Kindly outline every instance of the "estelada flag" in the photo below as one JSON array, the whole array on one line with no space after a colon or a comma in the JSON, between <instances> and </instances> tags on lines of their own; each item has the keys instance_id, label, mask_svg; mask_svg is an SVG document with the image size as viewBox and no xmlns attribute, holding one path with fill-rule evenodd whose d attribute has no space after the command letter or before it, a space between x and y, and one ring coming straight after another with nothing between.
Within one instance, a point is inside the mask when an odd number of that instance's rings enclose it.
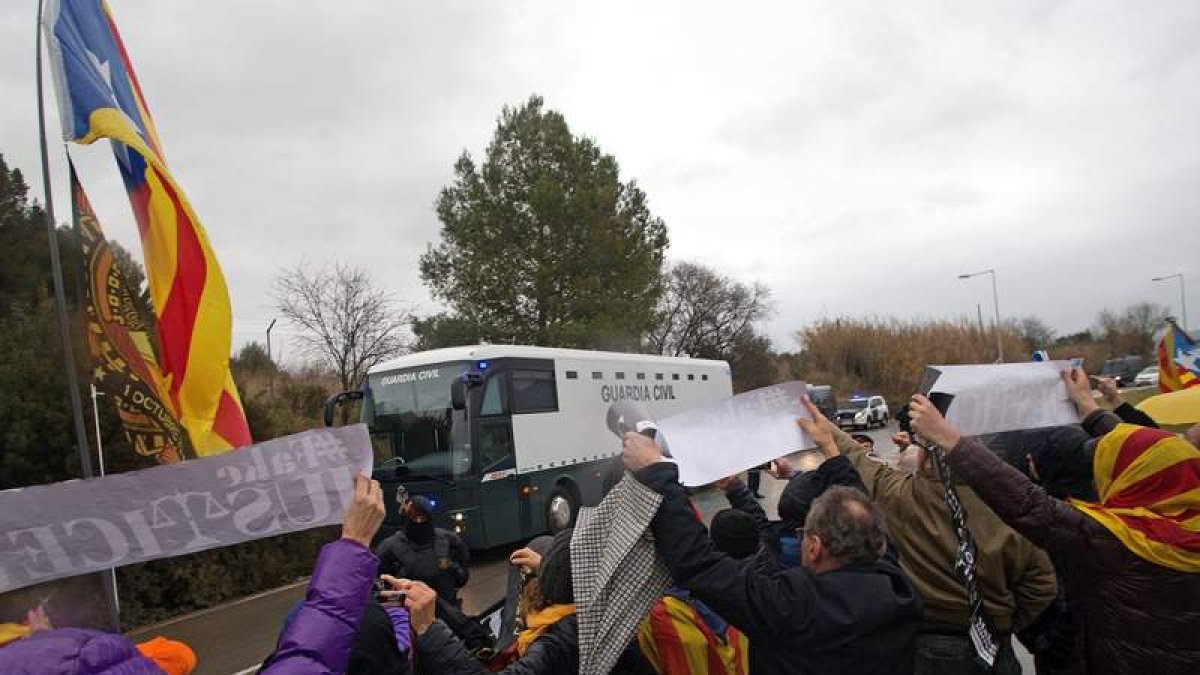
<instances>
[{"instance_id":1,"label":"estelada flag","mask_svg":"<svg viewBox=\"0 0 1200 675\"><path fill-rule=\"evenodd\" d=\"M93 382L117 408L126 436L138 454L161 464L171 463L195 457L187 432L181 424L160 372L145 320L134 296L136 289L132 288L114 258L113 250L107 241L72 164L70 171L73 208L86 271L87 344L94 363Z\"/></svg>"},{"instance_id":2,"label":"estelada flag","mask_svg":"<svg viewBox=\"0 0 1200 675\"><path fill-rule=\"evenodd\" d=\"M1172 319L1167 319L1157 346L1157 353L1159 372L1159 389L1163 392L1170 392L1200 385L1200 346L1182 329Z\"/></svg>"},{"instance_id":3,"label":"estelada flag","mask_svg":"<svg viewBox=\"0 0 1200 675\"><path fill-rule=\"evenodd\" d=\"M1071 504L1104 526L1136 555L1155 564L1185 572L1200 572L1200 450L1181 437L1168 432L1127 424L1121 424L1100 439L1095 449L1093 473L1099 499L1096 503L1071 500Z\"/></svg>"},{"instance_id":4,"label":"estelada flag","mask_svg":"<svg viewBox=\"0 0 1200 675\"><path fill-rule=\"evenodd\" d=\"M142 241L145 267L156 316L160 372L170 401L199 455L209 455L251 443L249 431L229 366L232 335L232 319L227 285L202 225L168 169L145 99L107 4L99 0L50 0L42 20L48 39L65 139L87 145L102 137L110 140L135 213Z\"/></svg>"}]
</instances>

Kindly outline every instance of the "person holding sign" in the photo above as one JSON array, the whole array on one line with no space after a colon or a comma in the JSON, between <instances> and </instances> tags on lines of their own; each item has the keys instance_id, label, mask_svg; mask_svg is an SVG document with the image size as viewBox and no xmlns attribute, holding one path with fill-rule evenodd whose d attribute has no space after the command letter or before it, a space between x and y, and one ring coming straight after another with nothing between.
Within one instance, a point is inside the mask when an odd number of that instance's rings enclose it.
<instances>
[{"instance_id":1,"label":"person holding sign","mask_svg":"<svg viewBox=\"0 0 1200 675\"><path fill-rule=\"evenodd\" d=\"M378 569L378 560L370 548L371 541L383 521L385 513L380 484L361 474L354 477L354 494L345 514L341 538L323 547L317 559L304 602L287 623L279 639L276 651L267 659L259 673L263 675L289 675L303 673L342 673L346 671L351 652Z\"/></svg>"},{"instance_id":2,"label":"person holding sign","mask_svg":"<svg viewBox=\"0 0 1200 675\"><path fill-rule=\"evenodd\" d=\"M665 460L656 443L640 434L629 433L624 436L623 462L637 480L664 497L651 525L657 548L676 582L749 637L752 673L849 673L912 674L917 624L921 614L921 601L906 574L885 553L887 540L882 516L864 492L843 486L832 487L814 502L801 530L801 566L776 574L763 574L717 551L702 524L696 520L678 477L678 465ZM799 423L825 453L837 452L830 431L807 418ZM812 415L812 403L805 403Z\"/></svg>"},{"instance_id":3,"label":"person holding sign","mask_svg":"<svg viewBox=\"0 0 1200 675\"><path fill-rule=\"evenodd\" d=\"M1194 672L1200 656L1200 541L1195 514L1200 512L1200 450L1172 433L1121 423L1098 440L1093 460L1098 501L1052 499L1038 484L991 452L975 438L962 436L925 396L914 395L911 404L912 427L919 436L943 449L954 475L967 483L1000 518L1039 547L1064 559L1071 572L1066 580L1076 632L1082 648L1085 672L1102 675L1111 674L1147 675ZM1087 425L1096 416L1086 373L1077 367L1063 374L1070 394L1080 407Z\"/></svg>"},{"instance_id":4,"label":"person holding sign","mask_svg":"<svg viewBox=\"0 0 1200 675\"><path fill-rule=\"evenodd\" d=\"M870 452L856 439L830 424L839 451L859 472L870 494L884 513L889 534L899 550L900 566L909 574L923 600L924 612L917 643L916 674L938 673L942 675L988 672L977 661L968 634L971 612L967 589L955 573L956 552L959 546L939 475L925 460L925 450L918 446L907 447L904 457L912 459L911 470L890 467L872 458ZM956 489L966 511L966 523L976 539L979 584L985 609L997 632L1002 646L990 672L996 675L1019 675L1021 667L1011 646L1010 635L1027 627L1056 597L1055 571L1047 555L1002 522L969 488L960 485ZM900 432L894 442L909 446L908 434Z\"/></svg>"}]
</instances>

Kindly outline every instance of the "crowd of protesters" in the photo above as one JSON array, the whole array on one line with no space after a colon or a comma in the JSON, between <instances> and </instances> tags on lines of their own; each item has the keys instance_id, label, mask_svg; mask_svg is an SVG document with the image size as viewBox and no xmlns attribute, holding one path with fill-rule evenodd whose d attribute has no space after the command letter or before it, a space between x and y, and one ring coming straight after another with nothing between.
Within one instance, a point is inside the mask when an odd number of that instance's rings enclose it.
<instances>
[{"instance_id":1,"label":"crowd of protesters","mask_svg":"<svg viewBox=\"0 0 1200 675\"><path fill-rule=\"evenodd\" d=\"M461 674L500 672L534 675L612 673L743 675L748 673L927 674L1021 673L1014 640L1034 656L1037 674L1181 674L1200 670L1200 424L1182 436L1157 429L1153 420L1122 401L1110 382L1099 387L1113 411L1098 407L1086 374L1075 368L1063 377L1082 424L1055 430L1016 467L988 449L984 439L961 435L929 399L915 394L906 408L907 430L893 436L901 460L890 466L876 455L871 438L844 434L809 402L798 423L820 452L758 468L786 481L772 521L756 497L758 485L732 477L718 483L730 505L704 526L673 464L645 434L625 434L621 464L606 485L611 491L594 518L514 552L499 636L464 615L457 594L468 578L467 548L453 534L432 526L430 505L417 496L407 500L404 529L370 548L385 514L379 483L357 476L340 539L322 548L303 603L294 608L260 673ZM22 634L0 639L0 673L188 673L196 661L186 646L164 640L136 645L117 635L49 627L33 616ZM612 549L627 547L627 567L610 565Z\"/></svg>"}]
</instances>

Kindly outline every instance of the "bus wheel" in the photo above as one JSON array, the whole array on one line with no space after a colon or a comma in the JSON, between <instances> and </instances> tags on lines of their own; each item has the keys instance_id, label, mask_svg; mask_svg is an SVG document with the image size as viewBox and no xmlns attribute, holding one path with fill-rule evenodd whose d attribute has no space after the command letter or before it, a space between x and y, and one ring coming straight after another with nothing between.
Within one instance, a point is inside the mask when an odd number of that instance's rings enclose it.
<instances>
[{"instance_id":1,"label":"bus wheel","mask_svg":"<svg viewBox=\"0 0 1200 675\"><path fill-rule=\"evenodd\" d=\"M572 493L559 486L551 495L547 503L547 526L550 533L554 534L573 526L577 513L578 507Z\"/></svg>"}]
</instances>

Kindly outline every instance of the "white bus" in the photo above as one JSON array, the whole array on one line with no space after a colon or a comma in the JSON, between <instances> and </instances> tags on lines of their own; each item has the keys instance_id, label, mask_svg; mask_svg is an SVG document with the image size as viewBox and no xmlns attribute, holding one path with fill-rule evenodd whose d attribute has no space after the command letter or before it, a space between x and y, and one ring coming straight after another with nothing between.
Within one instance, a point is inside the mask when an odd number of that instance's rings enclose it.
<instances>
[{"instance_id":1,"label":"white bus","mask_svg":"<svg viewBox=\"0 0 1200 675\"><path fill-rule=\"evenodd\" d=\"M620 443L604 422L610 404L619 401L636 402L656 419L733 395L730 368L722 361L527 346L483 345L433 350L404 356L371 368L363 390L335 395L326 406L326 423L331 425L334 408L347 400L362 399L362 421L369 425L375 452L375 478L383 483L390 507L380 538L402 526L393 496L398 489L427 497L434 506L436 524L461 533L472 548L485 548L571 527L580 506L600 501L602 478L611 458L620 453Z\"/></svg>"}]
</instances>

